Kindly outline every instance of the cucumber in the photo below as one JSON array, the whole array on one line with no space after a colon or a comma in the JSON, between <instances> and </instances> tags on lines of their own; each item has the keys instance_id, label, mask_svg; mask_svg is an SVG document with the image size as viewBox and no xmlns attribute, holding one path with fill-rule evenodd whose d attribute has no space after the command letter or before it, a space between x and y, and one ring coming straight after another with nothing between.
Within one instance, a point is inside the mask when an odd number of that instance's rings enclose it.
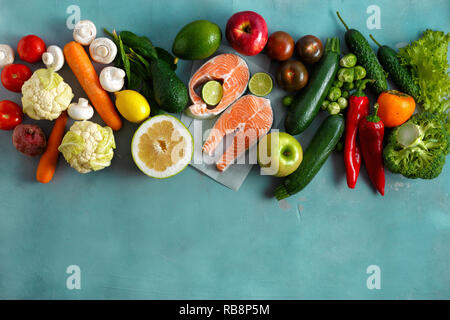
<instances>
[{"instance_id":1,"label":"cucumber","mask_svg":"<svg viewBox=\"0 0 450 320\"><path fill-rule=\"evenodd\" d=\"M288 133L292 135L296 135L307 129L316 116L331 87L339 68L340 48L340 42L338 37L327 39L324 55L317 65L314 73L311 77L306 87L295 96L285 120L285 128Z\"/></svg>"},{"instance_id":2,"label":"cucumber","mask_svg":"<svg viewBox=\"0 0 450 320\"><path fill-rule=\"evenodd\" d=\"M344 117L341 115L329 115L323 122L314 136L311 142L304 153L303 160L297 170L287 177L284 182L275 189L275 197L279 200L286 198L301 191L314 177L318 172L338 143L343 133L345 125Z\"/></svg>"},{"instance_id":3,"label":"cucumber","mask_svg":"<svg viewBox=\"0 0 450 320\"><path fill-rule=\"evenodd\" d=\"M336 12L338 17L343 24L346 29L345 38L346 43L349 50L357 56L358 64L362 65L366 69L367 73L366 78L375 80L375 82L371 84L371 87L375 92L378 96L382 92L387 90L387 82L385 73L368 41L366 39L358 30L354 29L349 29L345 22L343 20L338 12Z\"/></svg>"},{"instance_id":4,"label":"cucumber","mask_svg":"<svg viewBox=\"0 0 450 320\"><path fill-rule=\"evenodd\" d=\"M378 59L385 70L389 76L402 92L406 93L410 95L417 101L419 96L420 90L419 86L414 81L411 74L409 69L402 64L397 56L397 52L393 49L388 46L379 44L371 34L370 37L375 43L379 48L377 54Z\"/></svg>"}]
</instances>

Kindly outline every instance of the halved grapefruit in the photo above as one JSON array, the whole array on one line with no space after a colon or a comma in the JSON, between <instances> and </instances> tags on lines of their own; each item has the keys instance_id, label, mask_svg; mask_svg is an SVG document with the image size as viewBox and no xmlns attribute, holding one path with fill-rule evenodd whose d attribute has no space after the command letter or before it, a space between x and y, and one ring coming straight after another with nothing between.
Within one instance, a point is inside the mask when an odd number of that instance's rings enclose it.
<instances>
[{"instance_id":1,"label":"halved grapefruit","mask_svg":"<svg viewBox=\"0 0 450 320\"><path fill-rule=\"evenodd\" d=\"M194 142L192 136L186 127L176 118L172 116L164 114L153 117L144 122L137 130L134 134L131 147L133 159L138 168L147 175L154 178L163 179L171 177L183 171L190 162L192 158L194 148L193 147Z\"/></svg>"}]
</instances>

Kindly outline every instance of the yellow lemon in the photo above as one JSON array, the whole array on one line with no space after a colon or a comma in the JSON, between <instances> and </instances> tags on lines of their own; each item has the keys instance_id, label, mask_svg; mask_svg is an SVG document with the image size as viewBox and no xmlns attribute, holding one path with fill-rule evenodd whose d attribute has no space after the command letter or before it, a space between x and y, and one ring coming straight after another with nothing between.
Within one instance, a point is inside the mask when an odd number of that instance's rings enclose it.
<instances>
[{"instance_id":1,"label":"yellow lemon","mask_svg":"<svg viewBox=\"0 0 450 320\"><path fill-rule=\"evenodd\" d=\"M116 97L116 106L120 114L127 120L134 123L139 123L148 118L150 114L150 106L145 97L138 92L133 90L124 90L115 93Z\"/></svg>"}]
</instances>

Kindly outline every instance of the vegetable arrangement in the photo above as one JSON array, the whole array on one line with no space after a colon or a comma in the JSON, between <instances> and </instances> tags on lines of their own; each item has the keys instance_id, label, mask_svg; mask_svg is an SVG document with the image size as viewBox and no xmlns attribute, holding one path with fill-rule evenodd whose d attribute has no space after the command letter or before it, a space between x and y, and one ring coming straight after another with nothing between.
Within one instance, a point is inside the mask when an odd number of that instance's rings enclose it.
<instances>
[{"instance_id":1,"label":"vegetable arrangement","mask_svg":"<svg viewBox=\"0 0 450 320\"><path fill-rule=\"evenodd\" d=\"M188 102L188 96L186 88L174 71L176 68L177 59L168 52L162 48L154 47L150 39L144 36L138 36L130 31L123 31L118 34L114 31L110 32L105 29L105 33L109 35L119 49L119 54L114 61L115 67L125 69L127 89L138 91L150 102L151 107L151 115L161 114L161 110L175 113L183 111Z\"/></svg>"},{"instance_id":2,"label":"vegetable arrangement","mask_svg":"<svg viewBox=\"0 0 450 320\"><path fill-rule=\"evenodd\" d=\"M342 150L348 187L355 189L362 161L374 187L382 196L385 192L385 167L394 173L399 173L408 178L434 179L442 172L450 146L448 114L450 89L447 55L450 34L426 29L421 38L396 51L370 37L378 48L377 56L361 31L349 28L337 11L337 17L346 29L345 41L349 50L342 58L339 37L328 38L324 46L319 38L306 34L295 42L291 35L281 30L270 34L263 16L251 11L242 11L231 16L226 25L225 35L231 46L243 56L266 54L279 66L275 76L260 72L250 75L244 59L233 54L215 56L196 72L194 82L187 87L176 74L178 59L197 60L213 57L222 42L222 32L217 24L206 20L196 20L182 27L174 40L171 52L154 45L150 39L127 30L119 32L103 29L108 37L97 37L97 28L91 20L80 20L73 29L73 39L62 48L54 45L47 46L43 40L35 35L27 35L18 42L17 52L20 59L30 63L43 62L47 68L32 71L26 65L14 63L14 50L9 45L0 44L1 81L5 89L22 94L22 108L11 100L0 101L0 130L13 130L12 141L17 150L29 156L41 155L36 174L36 181L46 183L52 181L60 152L69 164L80 173L102 170L110 165L116 147L114 133L123 127L123 119L140 124L131 142L133 160L142 172L154 178L163 179L179 174L191 160L194 148L191 134L178 119L163 113L185 113L205 120L216 106L221 110L212 116L220 116L217 125L233 123L234 129L222 129L224 135L236 131L236 116L244 127L269 128L274 118L268 97L276 80L278 87L291 93L281 101L288 110L284 123L286 132L258 137L252 143L259 141L258 161L264 169L275 163L279 167L272 175L286 178L273 192L279 201L301 191L310 183L334 150ZM309 128L321 108L329 113L304 151L295 137ZM72 102L74 95L71 88L58 73L66 62L88 97L78 97L78 102ZM25 114L33 120L49 120L55 122L48 141L40 126L21 124ZM377 102L371 114L370 102L364 91L367 85L376 95ZM242 148L235 144L223 157L245 150L249 147L250 141ZM255 102L259 109L241 109L242 99ZM96 111L105 123L104 127L90 121ZM391 78L397 89L388 90L387 77ZM98 76L93 62L105 65ZM65 129L69 117L75 121L66 133ZM224 63L223 70L214 65L217 58ZM219 137L212 135L207 139L214 144ZM263 151L269 154L269 161L262 155ZM251 119L243 119L250 111ZM248 88L251 94L242 96ZM193 103L187 110L190 99Z\"/></svg>"},{"instance_id":3,"label":"vegetable arrangement","mask_svg":"<svg viewBox=\"0 0 450 320\"><path fill-rule=\"evenodd\" d=\"M101 86L99 79L92 63L83 47L79 43L72 41L64 46L64 53L67 63L78 80L83 89L92 103L94 107L106 124L114 130L119 130L122 126L122 120L117 112L111 99L105 90Z\"/></svg>"},{"instance_id":4,"label":"vegetable arrangement","mask_svg":"<svg viewBox=\"0 0 450 320\"><path fill-rule=\"evenodd\" d=\"M300 133L307 129L314 119L319 111L321 105L324 100L327 93L331 86L338 69L340 50L340 45L339 38L331 38L327 40L324 54L316 67L315 72L305 89L300 91L294 98L289 108L285 121L285 125L286 131L290 134L295 135Z\"/></svg>"},{"instance_id":5,"label":"vegetable arrangement","mask_svg":"<svg viewBox=\"0 0 450 320\"><path fill-rule=\"evenodd\" d=\"M367 73L367 78L375 80L371 86L376 94L379 94L387 89L387 83L386 79L385 72L378 61L376 56L365 37L356 29L349 29L348 27L337 11L337 16L344 26L346 30L345 39L347 46L352 53L356 56L358 60L365 69Z\"/></svg>"},{"instance_id":6,"label":"vegetable arrangement","mask_svg":"<svg viewBox=\"0 0 450 320\"><path fill-rule=\"evenodd\" d=\"M340 68L332 85L327 95L326 100L322 102L321 109L326 110L331 114L337 114L343 112L347 107L349 103L349 97L354 90L361 86L362 82L366 75L366 70L361 66L357 65L357 57L352 53L348 53L342 57L339 61Z\"/></svg>"},{"instance_id":7,"label":"vegetable arrangement","mask_svg":"<svg viewBox=\"0 0 450 320\"><path fill-rule=\"evenodd\" d=\"M373 185L382 196L385 191L385 180L384 163L391 172L401 174L408 178L433 179L441 173L445 160L450 148L450 127L448 123L449 93L449 79L447 53L450 35L439 31L426 30L422 38L403 48L398 53L387 46L380 45L371 34L370 38L378 45L378 59L364 36L357 30L348 28L338 12L337 16L346 29L345 39L350 52L340 59L336 78L321 104L321 108L332 114L346 113L344 151L344 160L349 189L355 187L363 159ZM300 191L317 172L307 165L307 169L301 165L297 170L304 170L303 175L296 171L287 177L284 184L275 189L276 199L281 199ZM302 125L304 120L309 118L302 115L297 121L291 117L296 99L292 96L285 96L282 102L289 109L285 126L287 131L294 134L302 132L290 129L296 125ZM370 115L370 102L363 91L368 82L378 97L374 112ZM386 78L388 74L401 91L387 89ZM388 136L387 143L383 148L384 127L394 128ZM421 103L424 112L412 116L416 109L416 102ZM315 89L315 100L322 96L322 92ZM309 158L309 147L305 153L305 160ZM342 149L338 141L335 149ZM315 136L311 145L317 142Z\"/></svg>"},{"instance_id":8,"label":"vegetable arrangement","mask_svg":"<svg viewBox=\"0 0 450 320\"><path fill-rule=\"evenodd\" d=\"M303 160L297 170L286 178L284 182L275 189L274 193L276 198L279 200L289 197L289 196L297 193L309 184L328 158L338 142L344 130L344 118L340 115L329 115L324 121L314 136L311 142L304 153Z\"/></svg>"}]
</instances>

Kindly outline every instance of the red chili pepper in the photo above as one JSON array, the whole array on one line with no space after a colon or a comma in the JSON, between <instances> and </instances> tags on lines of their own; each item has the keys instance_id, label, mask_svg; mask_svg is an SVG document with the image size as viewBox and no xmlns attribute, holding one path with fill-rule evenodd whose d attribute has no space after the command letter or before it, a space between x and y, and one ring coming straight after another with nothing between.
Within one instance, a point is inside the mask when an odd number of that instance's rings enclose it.
<instances>
[{"instance_id":1,"label":"red chili pepper","mask_svg":"<svg viewBox=\"0 0 450 320\"><path fill-rule=\"evenodd\" d=\"M372 80L367 79L362 81L356 92L349 97L349 106L346 117L345 141L344 144L344 160L346 169L347 183L349 188L354 188L356 184L359 173L361 162L361 154L356 137L360 120L369 114L370 104L369 100L363 91L365 89L367 82L375 82Z\"/></svg>"},{"instance_id":2,"label":"red chili pepper","mask_svg":"<svg viewBox=\"0 0 450 320\"><path fill-rule=\"evenodd\" d=\"M359 123L359 130L358 130L362 154L369 177L372 183L382 196L384 195L385 183L385 175L382 157L384 132L384 124L377 115L378 107L376 104L374 114L366 117Z\"/></svg>"}]
</instances>

